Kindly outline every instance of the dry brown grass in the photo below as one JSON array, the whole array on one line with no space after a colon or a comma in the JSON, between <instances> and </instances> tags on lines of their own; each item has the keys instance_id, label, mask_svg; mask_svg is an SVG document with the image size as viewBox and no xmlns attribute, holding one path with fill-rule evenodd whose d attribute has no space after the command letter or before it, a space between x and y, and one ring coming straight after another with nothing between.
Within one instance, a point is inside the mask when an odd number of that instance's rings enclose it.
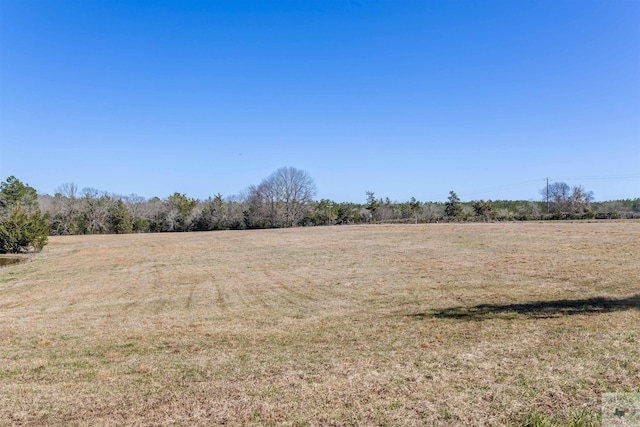
<instances>
[{"instance_id":1,"label":"dry brown grass","mask_svg":"<svg viewBox=\"0 0 640 427\"><path fill-rule=\"evenodd\" d=\"M256 231L108 236L53 237L43 253L28 263L0 269L0 425L405 425L518 424L531 412L568 420L575 411L598 412L601 392L640 390L640 222L565 223L452 224L330 227Z\"/></svg>"}]
</instances>

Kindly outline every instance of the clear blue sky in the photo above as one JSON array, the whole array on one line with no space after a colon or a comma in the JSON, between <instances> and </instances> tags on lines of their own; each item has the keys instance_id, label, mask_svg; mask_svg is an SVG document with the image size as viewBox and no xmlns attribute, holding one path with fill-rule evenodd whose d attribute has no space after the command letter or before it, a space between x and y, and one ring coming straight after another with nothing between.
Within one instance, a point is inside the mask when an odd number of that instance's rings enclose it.
<instances>
[{"instance_id":1,"label":"clear blue sky","mask_svg":"<svg viewBox=\"0 0 640 427\"><path fill-rule=\"evenodd\" d=\"M198 198L236 194L284 165L304 169L316 180L319 198L364 203L366 190L393 200L444 200L452 189L463 199L538 199L545 178L582 185L600 200L640 197L640 0L434 1L312 1L258 0L196 1L0 0L0 180L13 175L44 193L52 194L63 182L121 194L166 197L176 191Z\"/></svg>"}]
</instances>

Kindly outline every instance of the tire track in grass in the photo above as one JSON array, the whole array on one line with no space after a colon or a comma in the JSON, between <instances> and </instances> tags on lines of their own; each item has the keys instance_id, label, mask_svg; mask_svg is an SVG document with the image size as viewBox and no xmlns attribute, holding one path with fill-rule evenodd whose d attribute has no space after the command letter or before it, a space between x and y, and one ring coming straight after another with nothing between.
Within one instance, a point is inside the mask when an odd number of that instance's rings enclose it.
<instances>
[{"instance_id":1,"label":"tire track in grass","mask_svg":"<svg viewBox=\"0 0 640 427\"><path fill-rule=\"evenodd\" d=\"M267 300L268 295L264 293L261 299L264 305L271 309L277 308L281 308L285 305L290 310L296 311L295 316L299 315L298 311L308 311L310 306L314 306L319 299L316 292L313 292L309 282L306 278L300 280L295 276L291 275L285 276L281 273L282 269L274 269L266 268L261 271L267 286L271 290L271 305ZM285 304L281 304L283 300Z\"/></svg>"},{"instance_id":2,"label":"tire track in grass","mask_svg":"<svg viewBox=\"0 0 640 427\"><path fill-rule=\"evenodd\" d=\"M185 309L190 310L193 308L193 295L197 284L193 283L195 284L190 285L189 290L188 296L187 296L185 304Z\"/></svg>"},{"instance_id":3,"label":"tire track in grass","mask_svg":"<svg viewBox=\"0 0 640 427\"><path fill-rule=\"evenodd\" d=\"M222 284L218 284L215 286L216 300L215 298L216 306L218 307L223 311L227 311L228 309L227 296L225 295L224 288Z\"/></svg>"},{"instance_id":4,"label":"tire track in grass","mask_svg":"<svg viewBox=\"0 0 640 427\"><path fill-rule=\"evenodd\" d=\"M240 290L237 289L237 286L234 286L232 280L227 276L214 275L211 281L208 285L214 306L223 312L227 312L231 310L235 310L246 306L246 302Z\"/></svg>"}]
</instances>

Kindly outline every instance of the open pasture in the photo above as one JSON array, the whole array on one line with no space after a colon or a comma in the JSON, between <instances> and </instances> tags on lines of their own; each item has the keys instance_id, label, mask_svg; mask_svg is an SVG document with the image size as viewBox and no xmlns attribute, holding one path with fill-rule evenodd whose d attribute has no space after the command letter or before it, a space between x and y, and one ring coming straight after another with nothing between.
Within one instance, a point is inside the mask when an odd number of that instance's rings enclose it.
<instances>
[{"instance_id":1,"label":"open pasture","mask_svg":"<svg viewBox=\"0 0 640 427\"><path fill-rule=\"evenodd\" d=\"M29 262L0 269L0 425L517 425L536 418L565 423L577 420L598 422L601 393L613 391L640 391L640 222L521 223L346 226L226 232L52 237L44 251Z\"/></svg>"}]
</instances>

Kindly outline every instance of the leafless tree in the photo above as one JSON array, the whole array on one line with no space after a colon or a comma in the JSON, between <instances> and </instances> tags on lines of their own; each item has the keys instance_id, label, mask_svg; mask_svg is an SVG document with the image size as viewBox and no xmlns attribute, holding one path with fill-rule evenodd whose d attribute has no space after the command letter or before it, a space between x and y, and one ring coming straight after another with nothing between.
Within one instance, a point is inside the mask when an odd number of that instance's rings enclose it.
<instances>
[{"instance_id":1,"label":"leafless tree","mask_svg":"<svg viewBox=\"0 0 640 427\"><path fill-rule=\"evenodd\" d=\"M86 234L100 234L106 232L107 228L107 218L111 207L115 203L116 199L94 188L88 188L82 189L82 224Z\"/></svg>"},{"instance_id":2,"label":"leafless tree","mask_svg":"<svg viewBox=\"0 0 640 427\"><path fill-rule=\"evenodd\" d=\"M526 219L537 220L541 218L541 214L540 207L534 202L530 201L525 205L523 205L517 208L516 212L517 216L521 219Z\"/></svg>"},{"instance_id":3,"label":"leafless tree","mask_svg":"<svg viewBox=\"0 0 640 427\"><path fill-rule=\"evenodd\" d=\"M590 205L594 197L592 191L586 191L582 186L578 185L573 187L571 197L571 208L573 212L581 213L585 212L590 211Z\"/></svg>"},{"instance_id":4,"label":"leafless tree","mask_svg":"<svg viewBox=\"0 0 640 427\"><path fill-rule=\"evenodd\" d=\"M238 195L234 195L226 198L224 207L226 215L225 222L225 227L232 229L243 229L247 227L247 216L249 212L249 208L246 202L246 194L240 194Z\"/></svg>"},{"instance_id":5,"label":"leafless tree","mask_svg":"<svg viewBox=\"0 0 640 427\"><path fill-rule=\"evenodd\" d=\"M73 183L65 183L58 187L54 196L45 210L51 215L51 225L50 232L55 235L63 235L74 234L78 232L77 222L80 208L80 201L77 199L78 191L77 185Z\"/></svg>"},{"instance_id":6,"label":"leafless tree","mask_svg":"<svg viewBox=\"0 0 640 427\"><path fill-rule=\"evenodd\" d=\"M553 182L546 187L540 190L543 200L548 201L552 211L557 212L563 212L582 213L590 210L590 204L593 200L593 192L585 190L582 186L578 185L572 188L567 184L563 182Z\"/></svg>"},{"instance_id":7,"label":"leafless tree","mask_svg":"<svg viewBox=\"0 0 640 427\"><path fill-rule=\"evenodd\" d=\"M149 207L144 197L132 193L127 196L123 197L122 200L125 204L130 215L134 232L139 232L146 231L148 224L146 217L148 217Z\"/></svg>"},{"instance_id":8,"label":"leafless tree","mask_svg":"<svg viewBox=\"0 0 640 427\"><path fill-rule=\"evenodd\" d=\"M291 167L282 167L263 180L258 186L251 186L247 191L246 199L250 207L250 220L255 226L278 227L292 227L298 224L303 217L306 209L317 191L314 181L307 172Z\"/></svg>"}]
</instances>

